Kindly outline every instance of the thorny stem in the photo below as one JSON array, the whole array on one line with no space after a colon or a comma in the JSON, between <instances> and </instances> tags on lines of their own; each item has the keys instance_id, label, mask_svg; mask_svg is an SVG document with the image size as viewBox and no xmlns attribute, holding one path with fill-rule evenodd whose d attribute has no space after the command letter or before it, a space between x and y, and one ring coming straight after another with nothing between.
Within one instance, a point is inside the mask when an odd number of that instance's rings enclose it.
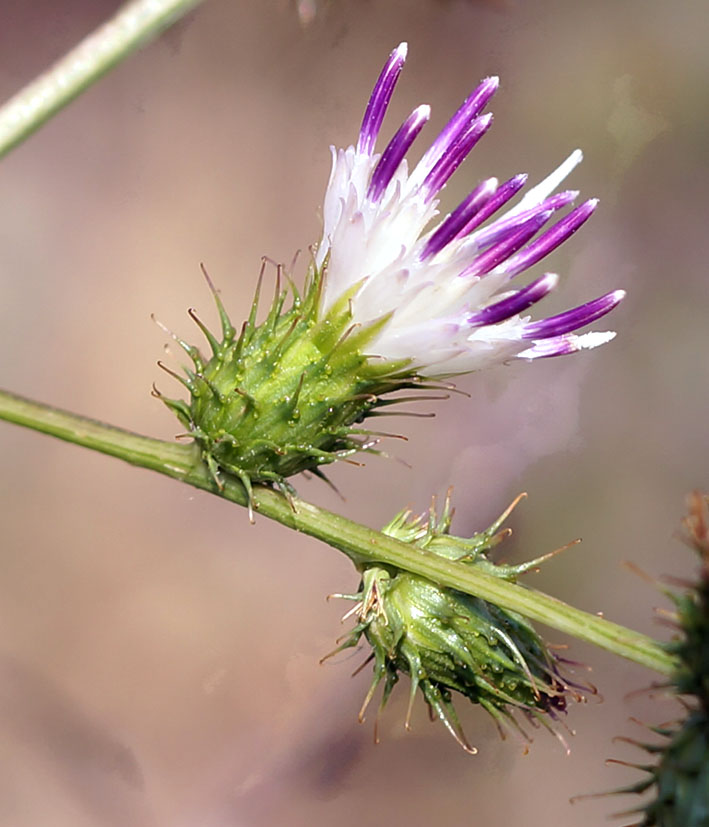
<instances>
[{"instance_id":1,"label":"thorny stem","mask_svg":"<svg viewBox=\"0 0 709 827\"><path fill-rule=\"evenodd\" d=\"M487 575L473 568L402 542L299 499L292 506L278 491L262 486L254 486L253 510L290 528L314 537L345 553L358 566L377 562L421 575L437 583L484 599L666 675L674 673L676 661L659 643L649 637L573 607L540 592ZM195 445L181 445L135 434L94 420L0 391L0 418L118 458L137 466L151 469L244 506L248 504L245 489L236 479L226 478L223 490L218 489Z\"/></svg>"},{"instance_id":2,"label":"thorny stem","mask_svg":"<svg viewBox=\"0 0 709 827\"><path fill-rule=\"evenodd\" d=\"M202 0L133 0L122 7L115 16L94 31L50 68L3 105L0 109L0 158L6 154L95 81L137 48L160 33L171 24L198 4Z\"/></svg>"}]
</instances>

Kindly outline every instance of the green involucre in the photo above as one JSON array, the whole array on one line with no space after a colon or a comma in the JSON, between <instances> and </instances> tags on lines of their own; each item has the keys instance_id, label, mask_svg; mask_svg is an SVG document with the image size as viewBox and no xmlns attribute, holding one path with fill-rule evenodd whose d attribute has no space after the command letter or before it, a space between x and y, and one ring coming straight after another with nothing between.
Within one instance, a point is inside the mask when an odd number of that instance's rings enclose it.
<instances>
[{"instance_id":1,"label":"green involucre","mask_svg":"<svg viewBox=\"0 0 709 827\"><path fill-rule=\"evenodd\" d=\"M305 470L322 476L319 467L360 451L375 452L378 433L356 426L379 408L396 400L382 398L386 393L423 385L404 364L374 359L365 349L389 318L385 317L364 328L352 323L349 305L350 294L346 294L322 317L319 308L325 270L311 269L302 296L291 282L281 290L281 270L279 266L275 294L265 320L256 324L261 278L248 320L237 333L214 290L222 328L219 339L210 332L191 310L190 314L208 340L213 355L207 358L195 347L176 338L194 363L184 377L177 376L190 393L189 401L169 399L155 392L177 416L202 449L203 456L217 482L221 471L238 477L249 492L252 483L272 483L289 491L284 479Z\"/></svg>"},{"instance_id":2,"label":"green involucre","mask_svg":"<svg viewBox=\"0 0 709 827\"><path fill-rule=\"evenodd\" d=\"M457 691L492 714L502 734L502 723L514 726L529 741L513 714L517 712L531 724L548 728L566 708L568 699L583 700L582 692L594 690L572 683L560 673L559 662L525 618L486 601L438 585L417 575L373 565L364 569L359 593L340 596L356 601L355 613L358 623L335 652L357 645L364 636L373 649L369 659L374 661L373 679L360 713L360 721L379 683L384 684L380 709L384 707L401 673L411 677L407 729L417 689L421 691L432 715L439 718L465 750L475 752L464 735L452 703L452 693ZM484 567L488 572L511 581L540 562L534 560L519 566L496 566L486 555L508 532L498 530L510 509L486 531L465 539L449 535L451 512L448 500L440 520L432 510L427 520L403 511L382 531L432 553Z\"/></svg>"}]
</instances>

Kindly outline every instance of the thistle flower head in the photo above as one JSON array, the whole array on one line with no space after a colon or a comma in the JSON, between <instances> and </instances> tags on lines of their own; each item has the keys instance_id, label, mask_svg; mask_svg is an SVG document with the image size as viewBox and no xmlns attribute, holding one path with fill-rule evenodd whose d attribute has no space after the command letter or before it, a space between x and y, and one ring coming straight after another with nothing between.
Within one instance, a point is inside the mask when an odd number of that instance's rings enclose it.
<instances>
[{"instance_id":1,"label":"thistle flower head","mask_svg":"<svg viewBox=\"0 0 709 827\"><path fill-rule=\"evenodd\" d=\"M433 226L442 188L492 124L492 116L482 112L499 85L496 77L487 78L469 95L410 173L405 157L430 116L430 106L416 107L380 154L375 149L383 120L406 56L407 44L401 44L389 57L370 96L356 146L332 151L332 169L325 197L323 233L315 263L326 271L322 305L325 312L344 294L348 293L353 321L364 326L386 320L370 344L370 353L388 360L404 362L423 376L440 376L473 371L514 358L532 359L569 353L609 342L614 333L596 332L579 335L575 332L612 310L625 295L618 289L579 307L539 321L531 321L525 311L553 290L559 278L547 272L523 287L512 287L512 279L534 266L580 228L596 208L596 199L590 199L558 219L559 212L575 201L577 191L554 192L583 157L576 149L559 167L510 208L509 204L523 187L528 176L518 175L502 183L491 177L480 182L454 210Z\"/></svg>"},{"instance_id":2,"label":"thistle flower head","mask_svg":"<svg viewBox=\"0 0 709 827\"><path fill-rule=\"evenodd\" d=\"M581 701L584 693L593 689L572 682L560 672L562 660L552 653L525 618L486 601L439 585L417 575L373 565L364 569L360 591L354 595L338 595L355 601L356 626L333 653L358 645L364 636L373 650L366 662L374 661L373 679L360 713L360 721L380 682L384 685L380 709L384 707L401 674L410 676L409 710L405 721L408 729L416 692L421 691L433 718L439 718L466 751L475 752L464 735L451 700L455 691L490 712L504 738L505 726L519 730L527 743L530 739L513 713L535 727L541 725L554 732L553 725L566 710L569 699ZM509 532L498 530L514 504L490 528L466 540L449 534L451 513L449 499L440 518L433 509L427 517L401 512L382 531L432 553L484 568L486 572L511 581L540 563L538 559L516 566L496 566L487 555Z\"/></svg>"},{"instance_id":3,"label":"thistle flower head","mask_svg":"<svg viewBox=\"0 0 709 827\"><path fill-rule=\"evenodd\" d=\"M405 155L430 115L428 106L417 107L381 154L375 152L378 135L407 51L403 44L391 54L376 84L365 113L357 145L333 153L333 167L325 199L323 237L314 255L302 293L290 281L284 289L279 266L275 294L265 318L259 321L258 290L249 318L239 330L232 324L215 292L222 324L221 335L215 335L190 311L208 341L211 356L175 337L193 362L181 380L190 394L189 402L161 397L196 440L218 486L224 473L238 477L250 493L252 483L270 483L288 492L287 478L305 470L323 476L319 467L360 451L376 452L381 433L362 426L363 421L394 401L392 392L431 385L445 375L464 373L513 358L531 359L567 353L607 341L614 334L573 332L607 313L623 298L617 290L575 309L537 322L521 314L553 289L558 278L548 272L520 288L512 288L509 280L531 267L575 232L593 211L596 201L587 201L552 224L552 217L573 202L576 192L553 192L582 156L578 151L510 209L506 206L526 182L521 174L500 185L494 178L482 181L452 213L431 227L442 187L491 124L491 116L481 113L498 86L495 77L484 80L465 101L409 175Z\"/></svg>"}]
</instances>

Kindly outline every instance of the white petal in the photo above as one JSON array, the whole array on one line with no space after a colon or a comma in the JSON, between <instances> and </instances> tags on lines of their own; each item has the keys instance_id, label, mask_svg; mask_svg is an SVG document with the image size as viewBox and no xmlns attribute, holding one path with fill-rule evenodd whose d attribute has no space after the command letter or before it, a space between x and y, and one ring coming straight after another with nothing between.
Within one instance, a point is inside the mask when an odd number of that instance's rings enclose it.
<instances>
[{"instance_id":1,"label":"white petal","mask_svg":"<svg viewBox=\"0 0 709 827\"><path fill-rule=\"evenodd\" d=\"M548 339L536 341L533 346L522 351L518 354L519 358L530 359L573 353L583 349L591 349L603 345L615 338L616 333L612 331L599 332L594 331L579 335L575 334L566 334Z\"/></svg>"},{"instance_id":2,"label":"white petal","mask_svg":"<svg viewBox=\"0 0 709 827\"><path fill-rule=\"evenodd\" d=\"M583 159L583 152L579 149L575 149L560 166L538 184L526 193L517 205L505 213L503 217L506 218L533 207L540 203L555 191L564 180Z\"/></svg>"}]
</instances>

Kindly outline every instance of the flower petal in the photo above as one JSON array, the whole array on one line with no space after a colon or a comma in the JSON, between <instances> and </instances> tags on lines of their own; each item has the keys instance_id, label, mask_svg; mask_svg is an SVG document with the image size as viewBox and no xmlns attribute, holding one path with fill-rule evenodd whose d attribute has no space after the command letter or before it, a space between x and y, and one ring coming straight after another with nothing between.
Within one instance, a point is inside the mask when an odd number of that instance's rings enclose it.
<instances>
[{"instance_id":1,"label":"flower petal","mask_svg":"<svg viewBox=\"0 0 709 827\"><path fill-rule=\"evenodd\" d=\"M506 263L504 269L511 278L532 266L559 246L579 229L588 219L594 211L598 203L598 199L591 199L575 209L547 231L528 247Z\"/></svg>"},{"instance_id":2,"label":"flower petal","mask_svg":"<svg viewBox=\"0 0 709 827\"><path fill-rule=\"evenodd\" d=\"M396 84L406 59L408 47L406 42L402 42L391 54L380 74L369 100L361 126L357 148L358 152L371 155L373 151L383 120Z\"/></svg>"},{"instance_id":3,"label":"flower petal","mask_svg":"<svg viewBox=\"0 0 709 827\"><path fill-rule=\"evenodd\" d=\"M546 210L534 216L508 236L477 257L474 262L460 275L466 277L479 276L489 272L498 266L530 240L546 222L552 214L552 210Z\"/></svg>"},{"instance_id":4,"label":"flower petal","mask_svg":"<svg viewBox=\"0 0 709 827\"><path fill-rule=\"evenodd\" d=\"M479 310L468 318L468 323L472 326L498 323L520 313L544 297L555 288L558 282L558 276L554 274L546 274L524 288L497 302Z\"/></svg>"},{"instance_id":5,"label":"flower petal","mask_svg":"<svg viewBox=\"0 0 709 827\"><path fill-rule=\"evenodd\" d=\"M415 109L398 130L386 148L373 172L367 196L370 200L375 201L379 200L415 139L430 116L430 105L421 105Z\"/></svg>"},{"instance_id":6,"label":"flower petal","mask_svg":"<svg viewBox=\"0 0 709 827\"><path fill-rule=\"evenodd\" d=\"M447 152L441 155L424 180L421 186L425 199L430 200L441 190L458 167L492 124L492 114L487 114L475 119L466 131L457 138L450 146Z\"/></svg>"},{"instance_id":7,"label":"flower petal","mask_svg":"<svg viewBox=\"0 0 709 827\"><path fill-rule=\"evenodd\" d=\"M526 359L547 358L560 355L567 355L583 349L591 349L607 343L616 337L616 333L612 331L605 332L590 332L582 335L568 334L536 342L532 347L528 348L517 354L517 358Z\"/></svg>"},{"instance_id":8,"label":"flower petal","mask_svg":"<svg viewBox=\"0 0 709 827\"><path fill-rule=\"evenodd\" d=\"M490 200L495 194L498 182L496 178L490 178L478 185L445 220L441 223L427 240L425 245L419 256L422 260L431 257L440 251L458 236L460 232Z\"/></svg>"},{"instance_id":9,"label":"flower petal","mask_svg":"<svg viewBox=\"0 0 709 827\"><path fill-rule=\"evenodd\" d=\"M452 147L469 128L499 87L499 78L492 76L484 79L479 85L466 99L436 138L413 172L410 181L412 187L419 186L441 158L450 151Z\"/></svg>"},{"instance_id":10,"label":"flower petal","mask_svg":"<svg viewBox=\"0 0 709 827\"><path fill-rule=\"evenodd\" d=\"M626 295L625 290L616 290L575 308L546 319L534 322L526 323L522 334L525 339L543 339L557 337L585 326L605 315L618 305Z\"/></svg>"}]
</instances>

